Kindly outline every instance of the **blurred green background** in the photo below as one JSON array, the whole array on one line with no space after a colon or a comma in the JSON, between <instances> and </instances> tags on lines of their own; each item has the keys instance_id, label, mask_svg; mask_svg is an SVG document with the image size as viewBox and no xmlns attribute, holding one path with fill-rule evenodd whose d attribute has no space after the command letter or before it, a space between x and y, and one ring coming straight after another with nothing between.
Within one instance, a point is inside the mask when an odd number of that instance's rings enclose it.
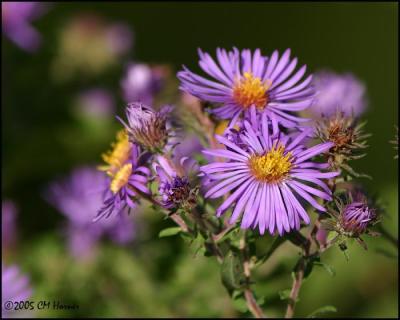
<instances>
[{"instance_id":1,"label":"blurred green background","mask_svg":"<svg viewBox=\"0 0 400 320\"><path fill-rule=\"evenodd\" d=\"M197 47L213 53L216 47L261 48L264 53L289 48L311 72L325 67L338 72L352 72L366 84L370 106L364 117L368 122L366 128L373 135L369 140L368 156L354 163L355 170L373 175L373 180L361 180L372 194L378 193L388 212L382 224L394 235L398 235L398 162L392 158L395 152L388 141L393 139L398 116L398 3L162 3L58 3L34 24L43 36L43 46L37 54L29 55L2 36L2 197L16 201L18 208L19 245L11 260L20 264L25 272L31 276L36 300L57 299L78 303L81 309L69 312L47 311L40 316L231 316L240 315L231 303L220 282L218 266L215 261L200 256L194 257L179 237L158 239L156 234L169 223L149 212L142 213L148 227L130 248L120 248L103 242L96 260L89 263L79 262L68 256L63 239L58 230L63 217L43 200L43 189L49 181L81 164L97 164L100 160L100 153L107 149L119 124L113 119L99 127L89 125L75 116L71 109L73 98L79 90L95 85L110 88L118 99L120 114L123 106L119 84L124 68L122 61L98 77L78 77L65 84L55 83L51 73L51 62L57 53L58 38L67 21L77 14L87 12L98 14L110 22L125 22L132 28L134 33L134 48L128 60L171 64L176 72L182 64L197 71ZM325 258L337 271L333 278L322 269L317 271L304 283L296 311L297 316L305 316L322 305L333 305L338 308L337 316L370 317L396 317L398 313L398 259L390 259L376 251L383 248L392 253L396 252L385 239L366 239L370 250L366 252L356 244L351 246L349 261L335 248ZM284 302L280 301L278 291L289 288L291 281L290 272L297 256L296 249L288 244L281 248L257 274L256 292L266 295L265 311L268 316L283 316ZM267 245L270 240L267 236L263 241Z\"/></svg>"}]
</instances>

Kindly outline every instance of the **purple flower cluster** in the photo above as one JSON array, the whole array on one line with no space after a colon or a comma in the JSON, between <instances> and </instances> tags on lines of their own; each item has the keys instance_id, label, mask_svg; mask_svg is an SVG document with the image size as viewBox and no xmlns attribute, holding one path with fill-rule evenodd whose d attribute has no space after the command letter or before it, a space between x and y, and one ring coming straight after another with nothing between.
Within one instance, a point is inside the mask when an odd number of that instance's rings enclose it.
<instances>
[{"instance_id":1,"label":"purple flower cluster","mask_svg":"<svg viewBox=\"0 0 400 320\"><path fill-rule=\"evenodd\" d=\"M177 75L181 82L180 88L187 97L195 97L209 106L209 112L222 123L216 129L214 148L202 151L209 163L198 168L197 163L181 153L188 150L197 151L199 144L194 138L192 146L184 146L179 152L179 138L171 134L167 117L172 109L166 106L157 111L141 102L129 103L126 110L127 123L119 118L125 127L109 154L102 156L107 164L102 168L111 178L110 188L112 196L107 199L97 218L106 216L126 205L133 207L140 196L152 197L147 185L152 172L144 164L152 162L162 206L167 209L190 208L196 204L197 190L204 192L206 198L224 198L216 212L217 217L230 210L230 223L236 223L240 218L242 228L258 229L260 233L282 234L300 229L301 223L310 224L310 218L306 206L320 212L326 211L323 201L332 201L332 192L326 181L337 176L339 172L334 172L326 154L335 146L331 140L310 147L315 135L315 128L306 124L309 120L298 115L317 101L323 105L323 93L320 89L316 98L315 87L321 83L313 81L312 75L306 75L306 65L296 69L298 59L291 57L290 48L281 55L275 50L271 56L264 56L259 49L252 52L247 49L240 51L236 48L229 52L218 48L216 60L199 49L200 60L199 65L208 77L197 75L185 67ZM122 84L126 97L140 100L153 101L156 84L151 68L140 64L131 66ZM342 95L340 99L346 105L357 105L358 101L355 97L358 86L348 77L346 84L354 85L355 95ZM202 184L201 189L193 183L193 172L198 172Z\"/></svg>"},{"instance_id":2,"label":"purple flower cluster","mask_svg":"<svg viewBox=\"0 0 400 320\"><path fill-rule=\"evenodd\" d=\"M93 220L103 204L106 189L109 182L107 177L95 168L89 167L82 167L74 170L70 176L63 180L52 183L49 188L47 194L48 201L56 207L68 220L66 228L68 239L70 252L75 256L82 257L89 255L93 247L101 237L107 235L115 242L121 244L127 243L133 239L134 235L134 225L133 220L129 218L126 211L121 212L120 217L113 217L109 219L105 219L98 223L93 223Z\"/></svg>"},{"instance_id":3,"label":"purple flower cluster","mask_svg":"<svg viewBox=\"0 0 400 320\"><path fill-rule=\"evenodd\" d=\"M196 161L187 157L202 148L198 139L194 136L182 141L175 136L168 119L172 107L168 105L162 106L158 112L151 107L140 102L135 102L127 105L126 110L126 121L117 117L125 128L117 134L117 142L112 145L112 150L102 156L107 165L98 167L112 177L109 186L110 192L97 216L95 221L108 216L126 206L133 208L142 196L149 199L153 196L147 186L150 180L157 179L159 183L158 191L161 198L160 204L167 209L190 208L196 204L197 188L192 182L196 180L194 176L198 173L198 166ZM151 167L155 175L151 177ZM153 166L146 166L153 162ZM173 153L174 157L170 158Z\"/></svg>"},{"instance_id":4,"label":"purple flower cluster","mask_svg":"<svg viewBox=\"0 0 400 320\"><path fill-rule=\"evenodd\" d=\"M267 229L271 234L289 232L300 227L301 221L308 224L310 220L304 204L308 203L315 209L322 212L327 210L317 199L332 200L332 194L324 180L337 176L339 172L329 172L329 164L325 162L316 162L315 158L329 150L334 143L328 142L309 147L308 143L313 134L313 128L300 125L309 120L297 116L296 112L303 111L312 104L315 98L315 93L311 75L305 77L306 67L302 67L296 71L297 58L291 58L289 48L281 56L275 50L270 57L262 55L259 49L252 52L246 49L240 52L235 48L231 51L217 49L217 60L199 50L201 68L211 79L197 75L186 68L177 74L181 82L181 89L205 102L211 103L210 112L220 119L225 119L230 122L221 135L216 135L216 140L221 144L221 148L203 150L204 154L213 157L210 163L199 168L203 176L203 185L207 190L204 197L215 198L225 197L217 212L218 217L232 208L230 223L234 223L241 217L241 228L258 228L262 235Z\"/></svg>"}]
</instances>

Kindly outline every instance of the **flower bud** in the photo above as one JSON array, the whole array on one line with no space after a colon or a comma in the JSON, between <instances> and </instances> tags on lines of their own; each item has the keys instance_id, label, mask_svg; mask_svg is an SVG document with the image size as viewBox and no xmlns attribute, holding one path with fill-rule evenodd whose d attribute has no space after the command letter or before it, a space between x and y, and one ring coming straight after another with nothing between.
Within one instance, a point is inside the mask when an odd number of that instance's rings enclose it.
<instances>
[{"instance_id":1,"label":"flower bud","mask_svg":"<svg viewBox=\"0 0 400 320\"><path fill-rule=\"evenodd\" d=\"M361 234L366 232L368 227L374 220L376 216L374 210L368 207L367 203L359 202L354 202L345 206L341 215L340 224L342 230L352 236L357 236Z\"/></svg>"},{"instance_id":2,"label":"flower bud","mask_svg":"<svg viewBox=\"0 0 400 320\"><path fill-rule=\"evenodd\" d=\"M366 148L367 148L366 139L371 134L365 134L362 129L365 123L358 123L357 119L350 116L346 116L344 112L337 111L336 114L328 117L324 116L316 123L316 136L323 142L331 142L334 144L329 151L329 155L331 167L335 169L343 168L352 175L358 177L367 175L361 175L357 173L348 165L348 161L358 159L364 157L366 154L361 151Z\"/></svg>"}]
</instances>

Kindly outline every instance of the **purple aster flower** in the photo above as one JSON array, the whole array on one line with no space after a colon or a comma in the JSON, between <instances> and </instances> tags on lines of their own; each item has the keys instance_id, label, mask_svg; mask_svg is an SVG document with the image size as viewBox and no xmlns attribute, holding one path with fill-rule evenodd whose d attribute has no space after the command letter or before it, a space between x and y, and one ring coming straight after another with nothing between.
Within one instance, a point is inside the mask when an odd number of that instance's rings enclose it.
<instances>
[{"instance_id":1,"label":"purple aster flower","mask_svg":"<svg viewBox=\"0 0 400 320\"><path fill-rule=\"evenodd\" d=\"M61 213L67 217L68 221L66 230L71 253L75 256L80 257L89 255L92 249L102 236L107 235L114 241L120 244L126 243L132 240L134 235L134 225L132 219L129 219L127 212L121 212L120 216L102 220L97 223L92 222L103 203L106 189L109 183L109 179L95 168L89 167L82 167L74 170L71 175L62 181L58 181L51 184L46 195L47 200L58 209Z\"/></svg>"},{"instance_id":2,"label":"purple aster flower","mask_svg":"<svg viewBox=\"0 0 400 320\"><path fill-rule=\"evenodd\" d=\"M342 213L341 217L340 224L344 232L349 234L358 236L366 231L368 226L374 221L376 216L374 210L368 207L368 205L364 202L354 202L345 206Z\"/></svg>"},{"instance_id":3,"label":"purple aster flower","mask_svg":"<svg viewBox=\"0 0 400 320\"><path fill-rule=\"evenodd\" d=\"M89 116L101 118L108 117L114 114L115 110L115 103L114 99L112 95L108 90L100 88L93 88L84 91L78 96L77 101L77 105L81 111Z\"/></svg>"},{"instance_id":4,"label":"purple aster flower","mask_svg":"<svg viewBox=\"0 0 400 320\"><path fill-rule=\"evenodd\" d=\"M128 121L128 125L120 118L118 118L127 130L131 141L138 144L152 152L162 152L163 149L167 144L169 136L170 136L167 123L167 118L172 109L171 106L166 105L159 111L154 111L151 107L138 102L128 104L126 111L126 116Z\"/></svg>"},{"instance_id":5,"label":"purple aster flower","mask_svg":"<svg viewBox=\"0 0 400 320\"><path fill-rule=\"evenodd\" d=\"M210 80L195 74L184 67L184 71L178 72L178 77L181 81L181 89L207 102L218 104L218 106L210 111L221 119L232 119L233 123L242 113L247 117L252 109L265 113L272 121L275 128L279 123L285 127L295 127L299 122L307 120L291 115L290 112L303 110L311 104L315 93L311 85L312 75L299 83L306 71L306 66L302 67L292 75L297 65L297 58L290 59L290 49L287 49L280 58L278 51L274 51L270 58L263 56L258 48L253 54L247 49L240 52L236 47L231 52L217 48L217 63L212 59L210 55L199 50L200 60L199 64L202 70L214 79Z\"/></svg>"},{"instance_id":6,"label":"purple aster flower","mask_svg":"<svg viewBox=\"0 0 400 320\"><path fill-rule=\"evenodd\" d=\"M17 237L16 223L17 209L15 205L12 201L6 200L2 202L2 245L3 249L6 248L11 248L15 245Z\"/></svg>"},{"instance_id":7,"label":"purple aster flower","mask_svg":"<svg viewBox=\"0 0 400 320\"><path fill-rule=\"evenodd\" d=\"M45 11L46 6L42 3L38 2L1 2L2 10L2 26L4 34L12 41L21 48L29 52L34 52L40 47L41 41L41 36L31 24L35 20L41 16Z\"/></svg>"},{"instance_id":8,"label":"purple aster flower","mask_svg":"<svg viewBox=\"0 0 400 320\"><path fill-rule=\"evenodd\" d=\"M367 100L365 96L365 87L352 73L338 74L328 71L321 71L315 74L314 81L313 80L316 91L316 99L315 101L309 110L315 117L320 117L321 115L330 116L335 115L338 111L343 113L347 116L353 116L358 117L365 111L367 104Z\"/></svg>"},{"instance_id":9,"label":"purple aster flower","mask_svg":"<svg viewBox=\"0 0 400 320\"><path fill-rule=\"evenodd\" d=\"M183 208L192 208L196 203L197 188L194 187L191 181L194 176L198 171L198 166L196 161L187 157L180 158L180 160L174 162L163 156L157 156L157 163L152 164L159 179L159 192L162 197L162 203L164 207L169 209L182 207Z\"/></svg>"},{"instance_id":10,"label":"purple aster flower","mask_svg":"<svg viewBox=\"0 0 400 320\"><path fill-rule=\"evenodd\" d=\"M163 88L166 76L165 68L159 67L152 67L146 64L136 63L138 64L132 63L128 65L128 66L124 77L121 82L124 100L128 103L135 101L139 101L150 106L153 103L154 97Z\"/></svg>"},{"instance_id":11,"label":"purple aster flower","mask_svg":"<svg viewBox=\"0 0 400 320\"><path fill-rule=\"evenodd\" d=\"M241 224L242 228L254 228L258 226L261 234L268 230L273 235L277 229L280 235L293 229L300 229L300 218L307 224L311 221L300 200L305 200L318 210L325 212L325 208L316 201L313 196L328 200L332 200L330 190L322 180L336 176L338 172L325 172L321 170L329 167L328 163L318 163L310 161L310 159L326 151L333 145L329 142L321 144L308 148L301 143L309 133L307 129L295 136L279 135L271 135L267 119L267 115L263 112L261 121L251 124L247 121L244 122L244 132L240 135L240 139L247 144L248 148L243 150L225 137L216 135L216 139L227 148L225 149L210 149L202 152L218 157L228 159L228 162L215 162L202 166L201 170L213 182L205 196L211 198L217 198L232 192L217 210L217 217L232 207L233 211L229 223L234 223L244 211ZM256 125L258 130L253 130Z\"/></svg>"},{"instance_id":12,"label":"purple aster flower","mask_svg":"<svg viewBox=\"0 0 400 320\"><path fill-rule=\"evenodd\" d=\"M102 156L106 164L98 168L106 172L111 178L109 183L106 197L103 205L99 211L94 221L97 221L104 217L107 218L114 213L119 213L126 208L132 209L136 207L135 201L131 199L136 197L139 193L148 194L152 194L147 186L148 178L150 174L150 170L141 164L142 160L140 147L135 144L130 142L126 130L121 130L117 135L117 142L112 145L112 150Z\"/></svg>"},{"instance_id":13,"label":"purple aster flower","mask_svg":"<svg viewBox=\"0 0 400 320\"><path fill-rule=\"evenodd\" d=\"M24 301L30 298L32 294L32 290L30 286L28 277L22 274L19 268L15 265L6 267L2 263L2 318L15 317L17 314L13 311L8 310L5 308L6 302L11 301ZM17 316L23 316L20 311Z\"/></svg>"}]
</instances>

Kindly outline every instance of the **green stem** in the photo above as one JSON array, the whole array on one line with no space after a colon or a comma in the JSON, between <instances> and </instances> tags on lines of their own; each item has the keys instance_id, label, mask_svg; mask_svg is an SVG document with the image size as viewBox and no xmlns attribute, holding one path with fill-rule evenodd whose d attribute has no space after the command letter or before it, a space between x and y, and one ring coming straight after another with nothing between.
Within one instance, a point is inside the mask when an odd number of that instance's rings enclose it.
<instances>
[{"instance_id":1,"label":"green stem","mask_svg":"<svg viewBox=\"0 0 400 320\"><path fill-rule=\"evenodd\" d=\"M244 231L243 236L240 242L240 248L243 260L243 267L245 278L246 283L244 291L245 298L248 308L255 318L265 318L263 311L255 299L254 294L250 287L251 279L251 267L247 248L246 243L246 231Z\"/></svg>"},{"instance_id":2,"label":"green stem","mask_svg":"<svg viewBox=\"0 0 400 320\"><path fill-rule=\"evenodd\" d=\"M293 317L296 303L300 290L303 281L304 275L305 264L303 259L303 261L300 265L298 271L296 272L294 277L292 286L285 316L285 318L291 318Z\"/></svg>"}]
</instances>

